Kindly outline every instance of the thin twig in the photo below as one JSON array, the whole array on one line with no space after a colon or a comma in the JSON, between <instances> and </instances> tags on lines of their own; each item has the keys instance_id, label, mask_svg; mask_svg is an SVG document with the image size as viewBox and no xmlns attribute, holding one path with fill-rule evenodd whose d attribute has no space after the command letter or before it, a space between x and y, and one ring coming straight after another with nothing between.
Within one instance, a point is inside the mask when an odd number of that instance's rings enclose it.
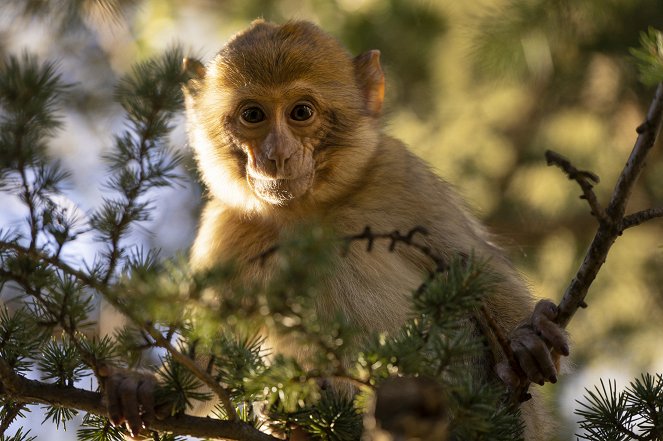
<instances>
[{"instance_id":1,"label":"thin twig","mask_svg":"<svg viewBox=\"0 0 663 441\"><path fill-rule=\"evenodd\" d=\"M627 229L641 224L649 220L656 218L663 217L663 207L658 207L640 211L635 213L630 214L624 217L622 224L622 231Z\"/></svg>"},{"instance_id":2,"label":"thin twig","mask_svg":"<svg viewBox=\"0 0 663 441\"><path fill-rule=\"evenodd\" d=\"M387 233L373 233L370 227L366 226L362 232L356 235L352 235L344 237L345 245L344 253L347 253L349 246L352 242L366 240L367 242L367 251L371 251L375 240L382 239L387 239L390 241L389 246L389 251L393 252L399 242L405 244L418 250L433 261L436 266L434 272L443 272L447 270L448 266L445 260L433 251L429 246L418 243L413 239L418 235L427 236L428 232L424 227L418 226L414 227L405 234L402 234L397 230Z\"/></svg>"},{"instance_id":3,"label":"thin twig","mask_svg":"<svg viewBox=\"0 0 663 441\"><path fill-rule=\"evenodd\" d=\"M367 244L367 251L371 251L376 240L383 239L389 240L389 251L393 252L399 242L410 246L420 251L426 256L430 258L436 266L435 272L441 272L446 271L447 265L443 258L438 255L428 246L418 243L413 240L417 235L427 236L428 232L424 227L416 226L404 234L397 230L392 231L388 233L373 233L370 226L366 226L362 232L358 234L343 237L343 249L342 254L346 256L350 245L354 242L366 240ZM274 245L252 258L250 262L258 262L263 266L267 259L276 253L280 247L279 245Z\"/></svg>"},{"instance_id":4,"label":"thin twig","mask_svg":"<svg viewBox=\"0 0 663 441\"><path fill-rule=\"evenodd\" d=\"M581 198L587 200L591 210L591 214L595 216L600 224L607 221L606 215L597 198L593 190L594 184L598 184L600 180L598 176L590 171L580 170L573 166L569 160L560 154L550 150L545 151L545 157L548 165L555 165L562 169L567 175L570 180L574 180L578 183L582 190L583 194Z\"/></svg>"},{"instance_id":5,"label":"thin twig","mask_svg":"<svg viewBox=\"0 0 663 441\"><path fill-rule=\"evenodd\" d=\"M563 156L551 151L544 153L549 165L556 165L566 172L569 178L578 182L583 192L583 198L587 200L592 210L592 214L598 218L599 225L582 263L575 276L566 290L558 308L556 323L565 328L577 310L586 307L585 298L589 288L606 259L612 245L625 229L638 225L648 220L658 217L663 217L663 208L651 208L624 217L625 208L635 183L645 165L646 156L654 144L663 122L663 83L660 83L648 110L646 121L636 129L638 137L628 160L617 181L607 208L603 210L595 196L591 182L598 183L598 176L590 172L578 170ZM513 368L519 365L509 360ZM522 386L527 391L529 382ZM517 395L522 391L515 391Z\"/></svg>"}]
</instances>

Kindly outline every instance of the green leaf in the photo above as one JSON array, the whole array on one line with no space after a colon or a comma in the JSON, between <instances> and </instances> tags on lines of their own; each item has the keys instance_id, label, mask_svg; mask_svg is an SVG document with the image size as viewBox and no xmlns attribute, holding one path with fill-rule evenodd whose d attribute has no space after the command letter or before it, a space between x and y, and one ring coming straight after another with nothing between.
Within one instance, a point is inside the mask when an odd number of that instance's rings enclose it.
<instances>
[{"instance_id":1,"label":"green leaf","mask_svg":"<svg viewBox=\"0 0 663 441\"><path fill-rule=\"evenodd\" d=\"M640 33L640 48L630 48L631 53L635 58L640 80L644 85L651 86L663 82L663 33L653 27L649 27L647 32Z\"/></svg>"},{"instance_id":2,"label":"green leaf","mask_svg":"<svg viewBox=\"0 0 663 441\"><path fill-rule=\"evenodd\" d=\"M8 436L4 435L0 436L0 441L32 441L36 440L36 436L30 436L30 429L23 433L23 429L21 426L13 436Z\"/></svg>"},{"instance_id":3,"label":"green leaf","mask_svg":"<svg viewBox=\"0 0 663 441\"><path fill-rule=\"evenodd\" d=\"M50 419L55 425L58 430L61 423L66 432L66 422L74 418L78 413L76 410L58 406L45 406L46 412L44 420L43 419L42 424Z\"/></svg>"},{"instance_id":4,"label":"green leaf","mask_svg":"<svg viewBox=\"0 0 663 441\"><path fill-rule=\"evenodd\" d=\"M52 338L42 349L42 356L38 363L41 373L42 379L47 381L52 380L58 385L70 387L83 378L90 375L86 365L84 364L76 347L68 336L64 336L59 340Z\"/></svg>"},{"instance_id":5,"label":"green leaf","mask_svg":"<svg viewBox=\"0 0 663 441\"><path fill-rule=\"evenodd\" d=\"M187 369L179 363L174 360L170 355L167 355L159 374L162 381L157 394L157 402L168 402L172 403L172 414L175 415L183 412L188 408L192 406L192 401L207 401L212 398L211 394L204 389L202 383Z\"/></svg>"},{"instance_id":6,"label":"green leaf","mask_svg":"<svg viewBox=\"0 0 663 441\"><path fill-rule=\"evenodd\" d=\"M100 417L96 415L86 414L81 425L81 427L77 432L78 441L125 441L126 437L120 427L113 427L107 418Z\"/></svg>"}]
</instances>

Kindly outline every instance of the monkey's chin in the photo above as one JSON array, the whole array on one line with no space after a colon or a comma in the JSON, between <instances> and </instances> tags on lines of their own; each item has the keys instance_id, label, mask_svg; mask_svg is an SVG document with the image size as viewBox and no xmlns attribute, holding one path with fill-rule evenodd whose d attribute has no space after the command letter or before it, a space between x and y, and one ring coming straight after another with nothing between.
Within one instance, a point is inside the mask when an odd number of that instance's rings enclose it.
<instances>
[{"instance_id":1,"label":"monkey's chin","mask_svg":"<svg viewBox=\"0 0 663 441\"><path fill-rule=\"evenodd\" d=\"M313 172L306 175L291 179L267 179L255 177L248 175L247 180L254 193L261 199L273 205L286 205L293 200L302 196L310 189L313 179Z\"/></svg>"}]
</instances>

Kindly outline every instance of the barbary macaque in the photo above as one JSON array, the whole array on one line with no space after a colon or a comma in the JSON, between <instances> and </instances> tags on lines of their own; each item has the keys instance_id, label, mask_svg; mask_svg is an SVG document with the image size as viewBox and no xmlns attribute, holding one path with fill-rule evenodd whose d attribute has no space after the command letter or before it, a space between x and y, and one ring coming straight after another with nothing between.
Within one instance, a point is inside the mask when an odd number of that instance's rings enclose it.
<instances>
[{"instance_id":1,"label":"barbary macaque","mask_svg":"<svg viewBox=\"0 0 663 441\"><path fill-rule=\"evenodd\" d=\"M187 58L184 65L192 77L184 87L188 132L203 179L210 193L190 256L193 269L204 271L231 260L236 262L245 280L265 280L269 271L254 259L304 224L316 224L334 232L339 238L359 233L368 225L374 231L408 231L420 225L429 233L420 240L444 260L459 254L474 255L487 261L490 270L500 276L495 290L485 300L485 308L509 340L520 369L510 369L501 347L492 348L498 359L486 356L483 369L487 375L500 375L506 382L517 382L519 377L540 384L557 379L556 357L569 354L566 336L554 322L557 306L546 300L535 305L528 289L501 251L492 242L484 227L469 213L460 197L402 142L384 134L380 120L386 85L377 49L352 57L336 40L309 22L289 22L280 26L259 20L233 38L206 66ZM375 247L369 252L360 244L352 244L344 258L336 260L330 276L322 282L326 290L319 307L339 309L349 321L367 333L397 330L408 318L411 295L427 276L427 265L418 250L403 246L392 252L385 247ZM137 401L117 402L124 392L113 392L113 419L139 429L138 408L153 403L143 388L136 393L137 381L119 382L115 385ZM526 440L543 440L546 417L537 410L536 397L522 405ZM274 350L288 352L290 348L277 346Z\"/></svg>"}]
</instances>

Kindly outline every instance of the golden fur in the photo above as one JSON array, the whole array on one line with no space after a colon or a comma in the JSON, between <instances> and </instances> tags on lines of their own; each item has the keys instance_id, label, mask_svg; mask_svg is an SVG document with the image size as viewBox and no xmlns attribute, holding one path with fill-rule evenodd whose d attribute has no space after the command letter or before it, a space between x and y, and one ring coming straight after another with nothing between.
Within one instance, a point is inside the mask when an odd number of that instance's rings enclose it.
<instances>
[{"instance_id":1,"label":"golden fur","mask_svg":"<svg viewBox=\"0 0 663 441\"><path fill-rule=\"evenodd\" d=\"M407 231L418 225L430 232L424 242L446 260L461 252L489 259L491 267L503 280L487 301L488 309L506 334L532 312L532 300L529 291L481 225L471 215L453 189L399 141L382 133L378 117L382 99L381 71L375 53L353 59L338 42L311 23L292 22L279 26L256 20L249 29L235 36L185 87L188 127L191 143L210 194L190 257L194 269L207 269L232 258L241 264L247 280L266 279L268 270L248 262L302 225L316 223L342 236L360 233L367 226L378 232ZM407 317L411 292L420 284L429 263L415 250L400 246L395 253L377 245L369 254L364 245L354 244L345 258L339 259L326 283L327 293L320 307L340 309L351 320L368 331L388 331L401 326ZM288 108L300 101L314 106L314 117L300 124L291 120ZM540 440L539 416L530 412L531 403L523 413L528 424L527 440ZM241 113L249 105L263 110L267 123L248 124L241 121ZM486 360L485 371L492 371L491 361Z\"/></svg>"}]
</instances>

